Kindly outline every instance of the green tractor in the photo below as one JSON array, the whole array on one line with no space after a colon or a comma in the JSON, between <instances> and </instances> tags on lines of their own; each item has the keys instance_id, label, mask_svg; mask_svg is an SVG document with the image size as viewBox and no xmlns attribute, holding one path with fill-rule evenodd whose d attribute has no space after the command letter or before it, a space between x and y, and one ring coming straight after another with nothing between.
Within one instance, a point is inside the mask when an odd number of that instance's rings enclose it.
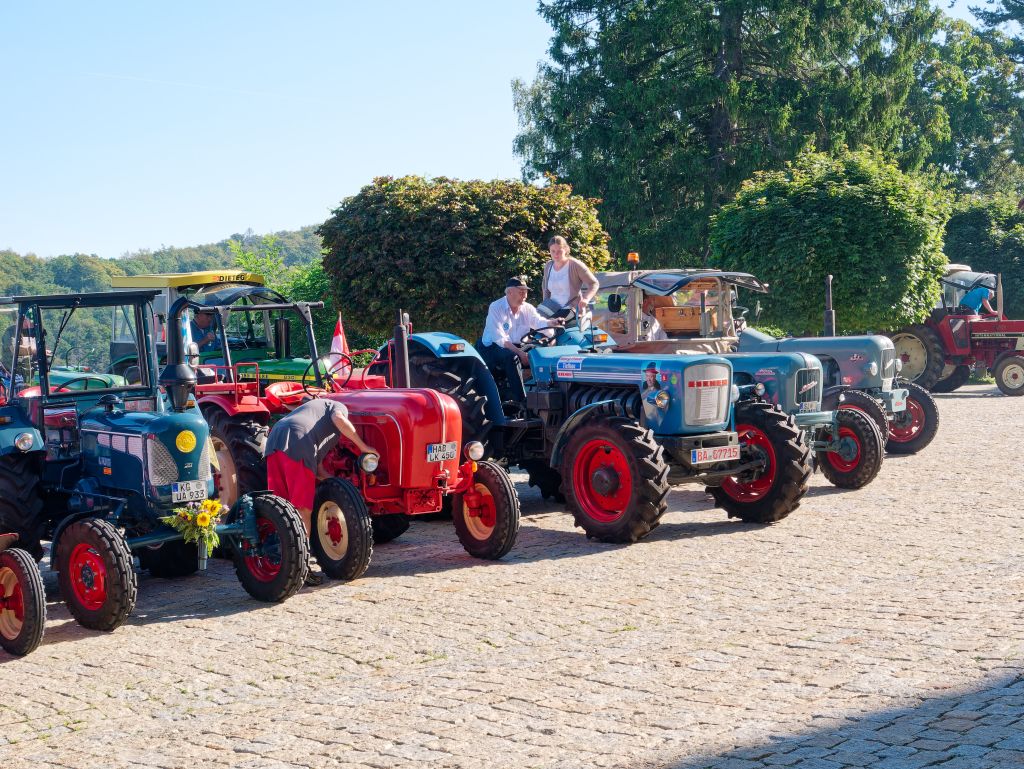
<instances>
[{"instance_id":1,"label":"green tractor","mask_svg":"<svg viewBox=\"0 0 1024 769\"><path fill-rule=\"evenodd\" d=\"M214 491L207 425L195 403L195 371L184 362L184 341L176 334L168 339L166 367L158 374L152 327L154 289L77 295L22 296L0 299L17 310L9 384L0 395L0 530L18 533L21 545L38 560L43 556L42 540L50 540L50 567L58 573L61 593L73 617L85 627L110 631L124 622L135 605L138 587L132 555L154 576L184 576L205 565L204 547L190 543L166 520L210 497ZM234 559L236 574L246 591L261 601L283 601L301 587L307 570L308 547L301 520L289 503L266 493L240 497L214 528ZM91 373L109 369L110 312L130 331L137 371L132 378ZM88 372L56 381L52 352L64 344L98 352L78 364ZM17 382L40 384L19 389Z\"/></svg>"}]
</instances>

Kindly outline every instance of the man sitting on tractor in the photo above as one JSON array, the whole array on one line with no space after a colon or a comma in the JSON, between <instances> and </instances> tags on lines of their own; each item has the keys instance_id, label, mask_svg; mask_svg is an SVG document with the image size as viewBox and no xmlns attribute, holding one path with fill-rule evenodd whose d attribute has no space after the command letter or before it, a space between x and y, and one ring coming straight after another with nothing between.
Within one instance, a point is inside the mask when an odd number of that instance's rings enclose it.
<instances>
[{"instance_id":1,"label":"man sitting on tractor","mask_svg":"<svg viewBox=\"0 0 1024 769\"><path fill-rule=\"evenodd\" d=\"M268 486L273 493L290 501L300 514L308 536L311 531L311 519L318 473L321 463L342 436L352 443L362 454L378 454L361 439L348 417L348 408L339 401L310 397L275 424L267 440L265 452L267 459ZM317 585L323 581L322 572L314 572L310 569L306 584Z\"/></svg>"},{"instance_id":2,"label":"man sitting on tractor","mask_svg":"<svg viewBox=\"0 0 1024 769\"><path fill-rule=\"evenodd\" d=\"M199 310L193 314L190 326L190 330L193 341L197 344L199 352L205 352L219 348L219 342L216 330L213 326L214 318L214 312L209 310Z\"/></svg>"},{"instance_id":3,"label":"man sitting on tractor","mask_svg":"<svg viewBox=\"0 0 1024 769\"><path fill-rule=\"evenodd\" d=\"M520 348L519 342L530 330L561 325L565 322L560 318L545 319L533 305L525 301L528 293L527 277L523 276L509 278L506 284L504 297L490 304L483 334L477 345L477 349L490 370L496 375L501 371L508 385L505 395L518 403L525 403L526 395L523 380L522 367L529 366L528 354Z\"/></svg>"},{"instance_id":4,"label":"man sitting on tractor","mask_svg":"<svg viewBox=\"0 0 1024 769\"><path fill-rule=\"evenodd\" d=\"M988 314L995 314L995 310L992 307L989 300L995 297L995 292L986 286L977 286L965 294L959 303L960 307L970 311L970 314L978 314L983 306Z\"/></svg>"}]
</instances>

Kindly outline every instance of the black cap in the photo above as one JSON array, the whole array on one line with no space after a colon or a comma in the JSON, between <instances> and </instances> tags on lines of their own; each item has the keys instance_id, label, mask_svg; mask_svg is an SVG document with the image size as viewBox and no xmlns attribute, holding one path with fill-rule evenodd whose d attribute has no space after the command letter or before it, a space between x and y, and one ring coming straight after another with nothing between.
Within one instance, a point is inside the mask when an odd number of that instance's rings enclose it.
<instances>
[{"instance_id":1,"label":"black cap","mask_svg":"<svg viewBox=\"0 0 1024 769\"><path fill-rule=\"evenodd\" d=\"M528 280L526 276L515 276L508 279L505 288L528 288Z\"/></svg>"}]
</instances>

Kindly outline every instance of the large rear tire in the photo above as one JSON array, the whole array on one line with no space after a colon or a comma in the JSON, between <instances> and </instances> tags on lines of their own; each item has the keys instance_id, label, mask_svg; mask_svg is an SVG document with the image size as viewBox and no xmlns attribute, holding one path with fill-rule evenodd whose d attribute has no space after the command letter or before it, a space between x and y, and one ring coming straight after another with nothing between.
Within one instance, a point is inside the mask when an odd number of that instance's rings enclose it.
<instances>
[{"instance_id":1,"label":"large rear tire","mask_svg":"<svg viewBox=\"0 0 1024 769\"><path fill-rule=\"evenodd\" d=\"M0 458L0 532L11 532L19 534L19 547L27 551L39 562L43 555L41 540L45 523L43 516L44 506L39 490L40 471L38 457L10 454Z\"/></svg>"},{"instance_id":2,"label":"large rear tire","mask_svg":"<svg viewBox=\"0 0 1024 769\"><path fill-rule=\"evenodd\" d=\"M884 444L875 423L863 412L850 408L842 408L835 413L839 430L837 451L817 451L817 462L822 474L834 485L840 488L855 489L864 487L876 477L883 463ZM820 431L819 438L832 441L831 428Z\"/></svg>"},{"instance_id":3,"label":"large rear tire","mask_svg":"<svg viewBox=\"0 0 1024 769\"><path fill-rule=\"evenodd\" d=\"M896 354L903 361L902 377L925 388L931 388L941 378L945 363L945 356L940 337L933 329L925 325L919 324L910 326L891 335Z\"/></svg>"},{"instance_id":4,"label":"large rear tire","mask_svg":"<svg viewBox=\"0 0 1024 769\"><path fill-rule=\"evenodd\" d=\"M1024 395L1024 357L1017 355L1007 355L998 361L992 371L998 388L1005 396L1019 396Z\"/></svg>"},{"instance_id":5,"label":"large rear tire","mask_svg":"<svg viewBox=\"0 0 1024 769\"><path fill-rule=\"evenodd\" d=\"M0 647L10 654L20 656L26 655L37 648L43 636L46 617L45 590L40 573L31 555L26 551L19 548L10 548L0 552Z\"/></svg>"},{"instance_id":6,"label":"large rear tire","mask_svg":"<svg viewBox=\"0 0 1024 769\"><path fill-rule=\"evenodd\" d=\"M926 447L934 438L937 433L939 422L939 414L936 402L930 393L923 387L917 384L897 379L895 387L908 389L906 409L894 416L891 422L889 438L886 445L887 451L900 454L914 454Z\"/></svg>"},{"instance_id":7,"label":"large rear tire","mask_svg":"<svg viewBox=\"0 0 1024 769\"><path fill-rule=\"evenodd\" d=\"M208 407L202 410L210 428L210 437L217 456L219 467L218 500L225 506L231 507L240 495L267 488L267 474L265 456L265 449L269 428L245 414L230 416L218 407Z\"/></svg>"},{"instance_id":8,"label":"large rear tire","mask_svg":"<svg viewBox=\"0 0 1024 769\"><path fill-rule=\"evenodd\" d=\"M244 589L256 600L267 602L280 602L295 594L304 584L308 569L309 547L302 519L290 502L271 494L263 494L252 498L257 520L258 542L236 539L233 555L236 574Z\"/></svg>"},{"instance_id":9,"label":"large rear tire","mask_svg":"<svg viewBox=\"0 0 1024 769\"><path fill-rule=\"evenodd\" d=\"M469 493L455 497L453 507L453 522L459 540L466 552L477 558L496 560L507 554L515 544L520 526L520 508L517 492L507 473L495 462L479 461L473 480L473 487Z\"/></svg>"},{"instance_id":10,"label":"large rear tire","mask_svg":"<svg viewBox=\"0 0 1024 769\"><path fill-rule=\"evenodd\" d=\"M410 517L404 514L398 513L382 515L371 516L374 544L381 544L389 542L399 537L410 528ZM441 517L438 513L434 515Z\"/></svg>"},{"instance_id":11,"label":"large rear tire","mask_svg":"<svg viewBox=\"0 0 1024 769\"><path fill-rule=\"evenodd\" d=\"M558 503L565 503L566 498L562 490L563 479L560 473L549 465L546 460L539 459L523 460L519 466L529 474L528 486L537 487L543 500L552 500Z\"/></svg>"},{"instance_id":12,"label":"large rear tire","mask_svg":"<svg viewBox=\"0 0 1024 769\"><path fill-rule=\"evenodd\" d=\"M889 422L887 412L882 402L864 391L852 389L842 392L839 408L860 411L873 421L881 436L883 449L888 439L889 431Z\"/></svg>"},{"instance_id":13,"label":"large rear tire","mask_svg":"<svg viewBox=\"0 0 1024 769\"><path fill-rule=\"evenodd\" d=\"M947 376L937 381L930 389L932 393L950 393L958 389L968 382L970 378L972 370L970 366L964 364L960 364L955 366L952 372Z\"/></svg>"},{"instance_id":14,"label":"large rear tire","mask_svg":"<svg viewBox=\"0 0 1024 769\"><path fill-rule=\"evenodd\" d=\"M311 549L324 573L330 578L349 581L361 576L367 569L373 555L374 531L366 504L358 490L351 482L338 478L331 478L320 482L317 487L312 516Z\"/></svg>"},{"instance_id":15,"label":"large rear tire","mask_svg":"<svg viewBox=\"0 0 1024 769\"><path fill-rule=\"evenodd\" d=\"M573 514L576 525L582 528L588 536L605 542L626 543L635 542L645 536L655 527L667 508L665 500L669 490L668 471L663 448L655 442L653 432L625 418L599 418L585 423L573 432L566 447L560 468L569 511Z\"/></svg>"},{"instance_id":16,"label":"large rear tire","mask_svg":"<svg viewBox=\"0 0 1024 769\"><path fill-rule=\"evenodd\" d=\"M755 478L726 478L720 486L709 489L717 505L725 510L730 517L737 517L746 522L772 523L784 518L799 507L800 501L808 487L808 481L812 471L809 448L800 429L796 427L794 419L771 404L758 402L746 402L737 407L735 416L736 428L741 444L743 461L757 456L764 460L764 470Z\"/></svg>"},{"instance_id":17,"label":"large rear tire","mask_svg":"<svg viewBox=\"0 0 1024 769\"><path fill-rule=\"evenodd\" d=\"M79 624L89 629L111 631L122 625L134 608L137 598L137 578L133 569L131 551L118 530L105 520L87 518L70 524L61 535L58 546L59 583L61 594L69 611Z\"/></svg>"}]
</instances>

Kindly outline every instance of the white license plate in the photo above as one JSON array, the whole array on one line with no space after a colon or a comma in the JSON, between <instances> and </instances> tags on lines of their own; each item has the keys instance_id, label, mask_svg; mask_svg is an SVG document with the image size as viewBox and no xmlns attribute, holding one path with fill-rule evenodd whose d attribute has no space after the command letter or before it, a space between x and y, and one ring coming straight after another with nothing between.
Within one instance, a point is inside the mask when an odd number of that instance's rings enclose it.
<instances>
[{"instance_id":1,"label":"white license plate","mask_svg":"<svg viewBox=\"0 0 1024 769\"><path fill-rule=\"evenodd\" d=\"M446 442L448 443L428 444L427 449L427 462L437 462L453 460L457 458L458 452L458 446L457 442Z\"/></svg>"},{"instance_id":2,"label":"white license plate","mask_svg":"<svg viewBox=\"0 0 1024 769\"><path fill-rule=\"evenodd\" d=\"M906 409L906 402L903 400L893 400L892 405L892 411L895 412L902 411Z\"/></svg>"},{"instance_id":3,"label":"white license plate","mask_svg":"<svg viewBox=\"0 0 1024 769\"><path fill-rule=\"evenodd\" d=\"M208 495L207 488L207 483L204 481L188 481L184 482L174 482L172 485L172 502L187 502L200 501L206 499Z\"/></svg>"},{"instance_id":4,"label":"white license plate","mask_svg":"<svg viewBox=\"0 0 1024 769\"><path fill-rule=\"evenodd\" d=\"M697 449L691 449L691 465L695 465L740 460L740 445L730 445L732 446L713 447Z\"/></svg>"}]
</instances>

